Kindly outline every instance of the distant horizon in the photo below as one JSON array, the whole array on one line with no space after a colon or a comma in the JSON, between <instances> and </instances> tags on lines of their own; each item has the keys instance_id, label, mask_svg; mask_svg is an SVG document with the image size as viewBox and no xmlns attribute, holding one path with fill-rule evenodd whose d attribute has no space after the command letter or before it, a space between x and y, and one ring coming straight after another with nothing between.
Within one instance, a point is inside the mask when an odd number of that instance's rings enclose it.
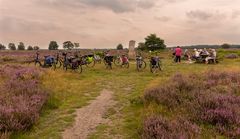
<instances>
[{"instance_id":1,"label":"distant horizon","mask_svg":"<svg viewBox=\"0 0 240 139\"><path fill-rule=\"evenodd\" d=\"M170 46L166 46L166 48L170 48L179 46L182 47L186 47L197 46L195 47L200 46L221 46L222 44L195 44L191 45L178 45ZM116 44L116 47L105 47L95 48L81 47L81 46L78 48L76 49L97 49L101 50L102 49L116 49L117 46ZM45 47L43 47L36 45L27 45L23 42L25 46L25 48L26 50L28 46L33 46L31 47L36 46L37 46L42 50L48 50L48 45L45 49ZM240 46L240 44L231 44L227 43L228 44L232 46ZM59 46L58 50L66 50L61 46ZM9 50L8 47L8 43L7 45L3 44L5 47L6 45L6 49ZM16 49L18 45L18 44L19 43L15 43ZM123 47L123 49L128 49L128 47ZM137 48L137 45L135 45L135 48ZM2 44L1 41L0 44ZM223 45L224 44L225 44L224 42Z\"/></svg>"}]
</instances>

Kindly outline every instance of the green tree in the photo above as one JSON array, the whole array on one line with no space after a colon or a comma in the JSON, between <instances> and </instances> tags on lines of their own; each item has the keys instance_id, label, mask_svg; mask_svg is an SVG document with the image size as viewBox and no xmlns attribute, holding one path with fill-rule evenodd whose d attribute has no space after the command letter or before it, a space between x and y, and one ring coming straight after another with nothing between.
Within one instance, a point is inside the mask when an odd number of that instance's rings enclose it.
<instances>
[{"instance_id":1,"label":"green tree","mask_svg":"<svg viewBox=\"0 0 240 139\"><path fill-rule=\"evenodd\" d=\"M28 46L27 50L34 50L32 46Z\"/></svg>"},{"instance_id":2,"label":"green tree","mask_svg":"<svg viewBox=\"0 0 240 139\"><path fill-rule=\"evenodd\" d=\"M221 45L221 48L225 49L229 49L230 47L230 45L226 43L225 43Z\"/></svg>"},{"instance_id":3,"label":"green tree","mask_svg":"<svg viewBox=\"0 0 240 139\"><path fill-rule=\"evenodd\" d=\"M122 44L118 44L117 46L117 50L123 50L123 45Z\"/></svg>"},{"instance_id":4,"label":"green tree","mask_svg":"<svg viewBox=\"0 0 240 139\"><path fill-rule=\"evenodd\" d=\"M37 46L34 46L33 48L34 50L38 50L41 49Z\"/></svg>"},{"instance_id":5,"label":"green tree","mask_svg":"<svg viewBox=\"0 0 240 139\"><path fill-rule=\"evenodd\" d=\"M155 34L151 34L145 38L145 46L146 50L150 50L153 51L163 49L167 48L166 47L165 43L164 45L164 40L163 40L156 36L158 35Z\"/></svg>"},{"instance_id":6,"label":"green tree","mask_svg":"<svg viewBox=\"0 0 240 139\"><path fill-rule=\"evenodd\" d=\"M70 41L67 41L63 43L63 48L65 49L69 49L70 50L74 48L74 44Z\"/></svg>"},{"instance_id":7,"label":"green tree","mask_svg":"<svg viewBox=\"0 0 240 139\"><path fill-rule=\"evenodd\" d=\"M146 48L145 43L141 42L139 43L138 44L137 50L138 49L143 51L147 49Z\"/></svg>"},{"instance_id":8,"label":"green tree","mask_svg":"<svg viewBox=\"0 0 240 139\"><path fill-rule=\"evenodd\" d=\"M14 43L9 43L8 46L9 49L12 50L16 50L16 47Z\"/></svg>"},{"instance_id":9,"label":"green tree","mask_svg":"<svg viewBox=\"0 0 240 139\"><path fill-rule=\"evenodd\" d=\"M58 45L56 41L50 41L49 48L47 49L52 50L57 50L59 46Z\"/></svg>"},{"instance_id":10,"label":"green tree","mask_svg":"<svg viewBox=\"0 0 240 139\"><path fill-rule=\"evenodd\" d=\"M25 50L25 46L23 42L19 42L18 46L18 50Z\"/></svg>"},{"instance_id":11,"label":"green tree","mask_svg":"<svg viewBox=\"0 0 240 139\"><path fill-rule=\"evenodd\" d=\"M2 44L0 44L0 50L5 50L7 48Z\"/></svg>"},{"instance_id":12,"label":"green tree","mask_svg":"<svg viewBox=\"0 0 240 139\"><path fill-rule=\"evenodd\" d=\"M77 49L81 46L80 45L79 43L74 43L74 48Z\"/></svg>"}]
</instances>

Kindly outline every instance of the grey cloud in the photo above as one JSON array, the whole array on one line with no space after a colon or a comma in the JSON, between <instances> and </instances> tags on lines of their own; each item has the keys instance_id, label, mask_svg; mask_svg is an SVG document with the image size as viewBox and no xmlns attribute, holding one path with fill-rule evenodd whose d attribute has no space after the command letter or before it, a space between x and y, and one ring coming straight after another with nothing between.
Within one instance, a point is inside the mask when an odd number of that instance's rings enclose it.
<instances>
[{"instance_id":1,"label":"grey cloud","mask_svg":"<svg viewBox=\"0 0 240 139\"><path fill-rule=\"evenodd\" d=\"M166 16L163 16L159 17L155 17L156 20L163 22L167 22L171 20L171 18Z\"/></svg>"},{"instance_id":2,"label":"grey cloud","mask_svg":"<svg viewBox=\"0 0 240 139\"><path fill-rule=\"evenodd\" d=\"M70 6L74 7L87 8L87 6L89 6L93 8L101 8L108 9L116 13L132 12L136 10L138 8L145 9L149 9L155 6L155 3L159 0L150 0L152 1L146 0L38 0L39 3L42 3L50 5L59 6ZM169 1L167 0L162 0L165 1Z\"/></svg>"},{"instance_id":3,"label":"grey cloud","mask_svg":"<svg viewBox=\"0 0 240 139\"><path fill-rule=\"evenodd\" d=\"M204 11L198 10L194 10L196 11L191 11L186 13L187 17L192 19L207 20L213 16L211 13L208 13Z\"/></svg>"},{"instance_id":4,"label":"grey cloud","mask_svg":"<svg viewBox=\"0 0 240 139\"><path fill-rule=\"evenodd\" d=\"M240 17L240 11L233 11L232 16L233 19L235 19L239 17Z\"/></svg>"},{"instance_id":5,"label":"grey cloud","mask_svg":"<svg viewBox=\"0 0 240 139\"><path fill-rule=\"evenodd\" d=\"M199 10L195 10L193 11L187 12L186 14L189 19L198 20L205 21L209 20L208 21L212 20L210 21L221 21L226 19L227 17L228 16L224 13L222 13L218 11L205 11Z\"/></svg>"},{"instance_id":6,"label":"grey cloud","mask_svg":"<svg viewBox=\"0 0 240 139\"><path fill-rule=\"evenodd\" d=\"M48 31L57 30L58 28L57 26L51 23L41 22L36 21L32 21L24 19L13 17L5 16L0 18L0 28L1 32L17 32L15 33L24 32L35 32Z\"/></svg>"}]
</instances>

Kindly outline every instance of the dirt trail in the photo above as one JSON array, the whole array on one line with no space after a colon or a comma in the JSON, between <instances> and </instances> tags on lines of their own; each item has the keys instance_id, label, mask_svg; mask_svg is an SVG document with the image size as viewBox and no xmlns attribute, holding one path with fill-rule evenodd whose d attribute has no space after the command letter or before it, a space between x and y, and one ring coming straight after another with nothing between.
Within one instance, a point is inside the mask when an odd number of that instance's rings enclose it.
<instances>
[{"instance_id":1,"label":"dirt trail","mask_svg":"<svg viewBox=\"0 0 240 139\"><path fill-rule=\"evenodd\" d=\"M76 112L77 116L76 115L74 126L64 131L63 134L63 139L86 139L89 134L93 132L98 125L102 123L106 123L109 121L108 120L103 118L103 116L106 111L109 107L113 105L114 101L112 99L112 92L107 90L103 90L100 95L96 99L91 101L90 104L77 110Z\"/></svg>"}]
</instances>

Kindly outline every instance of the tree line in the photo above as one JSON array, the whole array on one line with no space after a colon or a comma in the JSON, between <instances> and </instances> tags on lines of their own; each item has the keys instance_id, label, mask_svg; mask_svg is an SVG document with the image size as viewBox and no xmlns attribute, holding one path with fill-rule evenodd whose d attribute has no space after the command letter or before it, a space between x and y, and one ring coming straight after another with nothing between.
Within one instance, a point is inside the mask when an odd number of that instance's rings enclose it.
<instances>
[{"instance_id":1,"label":"tree line","mask_svg":"<svg viewBox=\"0 0 240 139\"><path fill-rule=\"evenodd\" d=\"M38 46L32 46L30 45L26 48L25 44L23 42L19 42L18 46L17 44L16 46L15 43L10 43L8 44L8 49L11 50L38 50L41 48ZM63 48L66 49L74 49L74 48L76 49L80 47L79 43L72 43L71 41L67 41L63 43ZM58 50L59 46L56 41L50 41L48 49L51 50ZM5 45L1 44L0 45L0 50L6 50L7 48Z\"/></svg>"},{"instance_id":2,"label":"tree line","mask_svg":"<svg viewBox=\"0 0 240 139\"><path fill-rule=\"evenodd\" d=\"M144 51L152 51L159 50L167 48L166 47L164 40L159 37L155 34L151 34L145 38L145 42L140 42L138 45L137 49ZM31 45L26 48L23 42L20 42L17 46L13 43L9 43L8 45L8 49L11 50L36 50L41 49L37 46L31 46ZM79 43L73 43L70 41L64 41L62 45L64 49L77 49L80 47ZM59 48L59 46L57 42L55 41L50 41L48 48L50 50L58 50ZM123 49L123 45L122 44L118 44L116 48L116 49L121 50ZM0 44L0 50L5 50L6 48L7 47L2 44Z\"/></svg>"},{"instance_id":3,"label":"tree line","mask_svg":"<svg viewBox=\"0 0 240 139\"><path fill-rule=\"evenodd\" d=\"M15 43L9 43L8 45L8 49L11 50L26 50L24 49L31 50L39 50L40 49L39 46L32 46L30 45L26 48L23 42L19 42L19 43L16 47ZM1 44L0 45L0 50L6 50L7 47L5 45Z\"/></svg>"}]
</instances>

